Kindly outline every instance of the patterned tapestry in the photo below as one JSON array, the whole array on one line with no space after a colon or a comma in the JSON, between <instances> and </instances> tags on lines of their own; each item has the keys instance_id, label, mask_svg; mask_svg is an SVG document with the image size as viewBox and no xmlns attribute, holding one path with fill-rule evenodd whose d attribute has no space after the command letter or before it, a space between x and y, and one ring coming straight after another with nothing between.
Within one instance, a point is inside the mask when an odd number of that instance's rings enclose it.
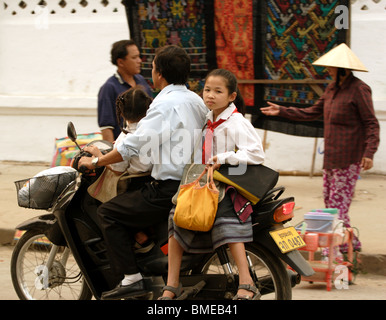
<instances>
[{"instance_id":1,"label":"patterned tapestry","mask_svg":"<svg viewBox=\"0 0 386 320\"><path fill-rule=\"evenodd\" d=\"M313 66L312 62L346 39L346 33L344 29L339 30L335 28L335 20L337 16L335 9L337 5L348 5L348 1L328 0L311 1L307 0L268 0L264 2L266 7L260 9L265 11L266 20L264 25L265 31L263 37L265 41L264 56L264 79L281 80L330 79L324 67ZM319 96L308 84L264 84L263 103L268 100L279 104L300 107L306 107L315 103ZM308 122L293 122L286 119L267 117L260 115L254 122L255 127L301 136L323 137L323 120ZM319 85L323 91L326 85ZM259 102L255 100L256 106L260 107Z\"/></svg>"},{"instance_id":2,"label":"patterned tapestry","mask_svg":"<svg viewBox=\"0 0 386 320\"><path fill-rule=\"evenodd\" d=\"M252 123L257 128L281 132L300 136L323 137L323 121L296 122L276 117L267 117L261 114L259 108L266 105L266 100L302 108L312 105L319 97L309 84L293 82L308 79L327 80L328 76L324 68L312 66L312 62L331 49L342 42L346 42L347 30L334 28L337 15L335 9L337 5L349 6L349 0L253 0L249 1L231 0L123 0L127 13L131 37L137 43L143 58L142 74L150 81L152 64L156 48L168 44L175 44L184 47L192 59L191 79L188 84L190 88L198 93L202 90L204 79L209 70L219 67L228 69L234 73L241 82L240 88L247 106L247 112L252 114ZM285 84L247 83L252 79L291 81ZM316 84L322 92L327 84Z\"/></svg>"},{"instance_id":3,"label":"patterned tapestry","mask_svg":"<svg viewBox=\"0 0 386 320\"><path fill-rule=\"evenodd\" d=\"M191 58L191 69L190 78L188 84L193 91L200 93L203 87L203 81L208 71L216 67L216 53L214 41L214 30L213 19L214 13L213 0L162 0L130 0L124 2L127 12L131 37L136 43L140 49L143 61L142 70L142 74L150 83L152 64L156 48L171 44L178 45L184 48Z\"/></svg>"},{"instance_id":4,"label":"patterned tapestry","mask_svg":"<svg viewBox=\"0 0 386 320\"><path fill-rule=\"evenodd\" d=\"M238 79L254 79L254 42L252 41L254 37L253 32L253 5L252 1L215 0L215 23L216 49L217 64L219 68L227 69L233 72ZM249 84L240 85L240 90L246 104L250 106L254 104L254 86Z\"/></svg>"}]
</instances>

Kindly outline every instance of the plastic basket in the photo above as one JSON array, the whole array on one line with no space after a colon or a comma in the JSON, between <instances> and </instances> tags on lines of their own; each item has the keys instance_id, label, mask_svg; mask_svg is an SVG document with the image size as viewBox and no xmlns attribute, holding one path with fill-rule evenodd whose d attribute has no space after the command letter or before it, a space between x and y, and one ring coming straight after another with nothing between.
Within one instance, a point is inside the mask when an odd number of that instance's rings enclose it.
<instances>
[{"instance_id":1,"label":"plastic basket","mask_svg":"<svg viewBox=\"0 0 386 320\"><path fill-rule=\"evenodd\" d=\"M17 192L18 206L33 209L50 209L53 205L58 197L69 183L76 178L76 172L63 172L65 173L43 175L41 176L37 176L27 179L15 181Z\"/></svg>"},{"instance_id":2,"label":"plastic basket","mask_svg":"<svg viewBox=\"0 0 386 320\"><path fill-rule=\"evenodd\" d=\"M317 233L308 233L303 236L303 239L306 244L306 246L302 248L301 249L301 250L310 251L316 251L318 248L319 234Z\"/></svg>"},{"instance_id":3,"label":"plastic basket","mask_svg":"<svg viewBox=\"0 0 386 320\"><path fill-rule=\"evenodd\" d=\"M332 232L335 217L336 216L331 214L325 213L311 212L304 215L304 221L295 227L295 229L299 231L303 231L304 230L308 232L327 233Z\"/></svg>"}]
</instances>

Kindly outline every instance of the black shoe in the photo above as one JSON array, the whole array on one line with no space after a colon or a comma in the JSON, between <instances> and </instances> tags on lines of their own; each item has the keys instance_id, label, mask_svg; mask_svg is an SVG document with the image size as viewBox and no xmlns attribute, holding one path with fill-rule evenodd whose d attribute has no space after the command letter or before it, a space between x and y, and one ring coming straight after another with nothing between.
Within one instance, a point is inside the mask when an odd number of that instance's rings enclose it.
<instances>
[{"instance_id":1,"label":"black shoe","mask_svg":"<svg viewBox=\"0 0 386 320\"><path fill-rule=\"evenodd\" d=\"M119 284L113 289L109 291L105 292L102 293L101 299L104 300L117 300L125 298L132 298L141 296L146 294L150 292L145 288L145 283L143 279L140 280L130 285L125 285Z\"/></svg>"}]
</instances>

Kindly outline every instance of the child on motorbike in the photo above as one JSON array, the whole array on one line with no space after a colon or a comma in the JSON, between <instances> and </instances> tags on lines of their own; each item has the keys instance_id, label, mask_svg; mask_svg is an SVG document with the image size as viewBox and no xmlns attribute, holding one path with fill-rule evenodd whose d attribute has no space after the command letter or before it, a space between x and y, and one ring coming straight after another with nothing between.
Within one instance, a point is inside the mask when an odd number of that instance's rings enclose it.
<instances>
[{"instance_id":1,"label":"child on motorbike","mask_svg":"<svg viewBox=\"0 0 386 320\"><path fill-rule=\"evenodd\" d=\"M120 119L122 118L124 126L121 131L114 144L114 149L125 138L127 134L132 134L136 129L138 123L145 115L152 101L152 99L140 85L129 89L118 96L116 100L116 114L118 123L121 123ZM149 172L150 174L151 164L143 164L138 157L132 157L130 161L126 160L106 166L106 170L110 170L110 176L113 175L117 178L125 172L127 172L129 176L134 176ZM145 252L150 249L147 234L141 231L135 235L135 246L136 252ZM131 178L130 184L130 188L137 188L142 180L147 181L150 176L145 176L142 178ZM102 155L99 149L94 146L88 146L84 150L99 158Z\"/></svg>"},{"instance_id":2,"label":"child on motorbike","mask_svg":"<svg viewBox=\"0 0 386 320\"><path fill-rule=\"evenodd\" d=\"M242 164L261 164L264 160L264 154L261 140L252 124L243 116L245 105L237 87L237 79L229 70L217 69L208 74L204 85L203 98L206 105L211 111L207 115L208 124L204 136L210 129L213 133L211 141L204 141L203 161L209 165L214 165L215 170L223 164L237 165ZM204 252L210 252L222 245L227 244L239 270L239 287L234 299L246 300L259 298L260 294L250 275L244 244L253 240L251 216L242 224L236 215L230 196L226 194L223 200L219 203L215 222L212 229L207 232L196 232L180 228L173 223L174 207L171 211L169 219L169 232L168 275L167 284L163 289L161 300L173 299L179 296L182 292L179 276L182 256L184 251L193 253Z\"/></svg>"}]
</instances>

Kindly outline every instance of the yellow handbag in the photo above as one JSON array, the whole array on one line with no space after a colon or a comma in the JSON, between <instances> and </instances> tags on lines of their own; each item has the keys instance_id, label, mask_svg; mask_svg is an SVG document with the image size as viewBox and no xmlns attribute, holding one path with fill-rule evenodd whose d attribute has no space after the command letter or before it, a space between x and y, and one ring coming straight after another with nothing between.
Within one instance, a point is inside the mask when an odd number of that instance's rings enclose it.
<instances>
[{"instance_id":1,"label":"yellow handbag","mask_svg":"<svg viewBox=\"0 0 386 320\"><path fill-rule=\"evenodd\" d=\"M218 204L219 191L217 189L213 180L213 167L205 168L205 169L197 179L189 184L181 185L177 200L174 216L174 221L177 226L189 230L206 232L212 228L216 215ZM207 173L207 183L202 187L198 181Z\"/></svg>"}]
</instances>

